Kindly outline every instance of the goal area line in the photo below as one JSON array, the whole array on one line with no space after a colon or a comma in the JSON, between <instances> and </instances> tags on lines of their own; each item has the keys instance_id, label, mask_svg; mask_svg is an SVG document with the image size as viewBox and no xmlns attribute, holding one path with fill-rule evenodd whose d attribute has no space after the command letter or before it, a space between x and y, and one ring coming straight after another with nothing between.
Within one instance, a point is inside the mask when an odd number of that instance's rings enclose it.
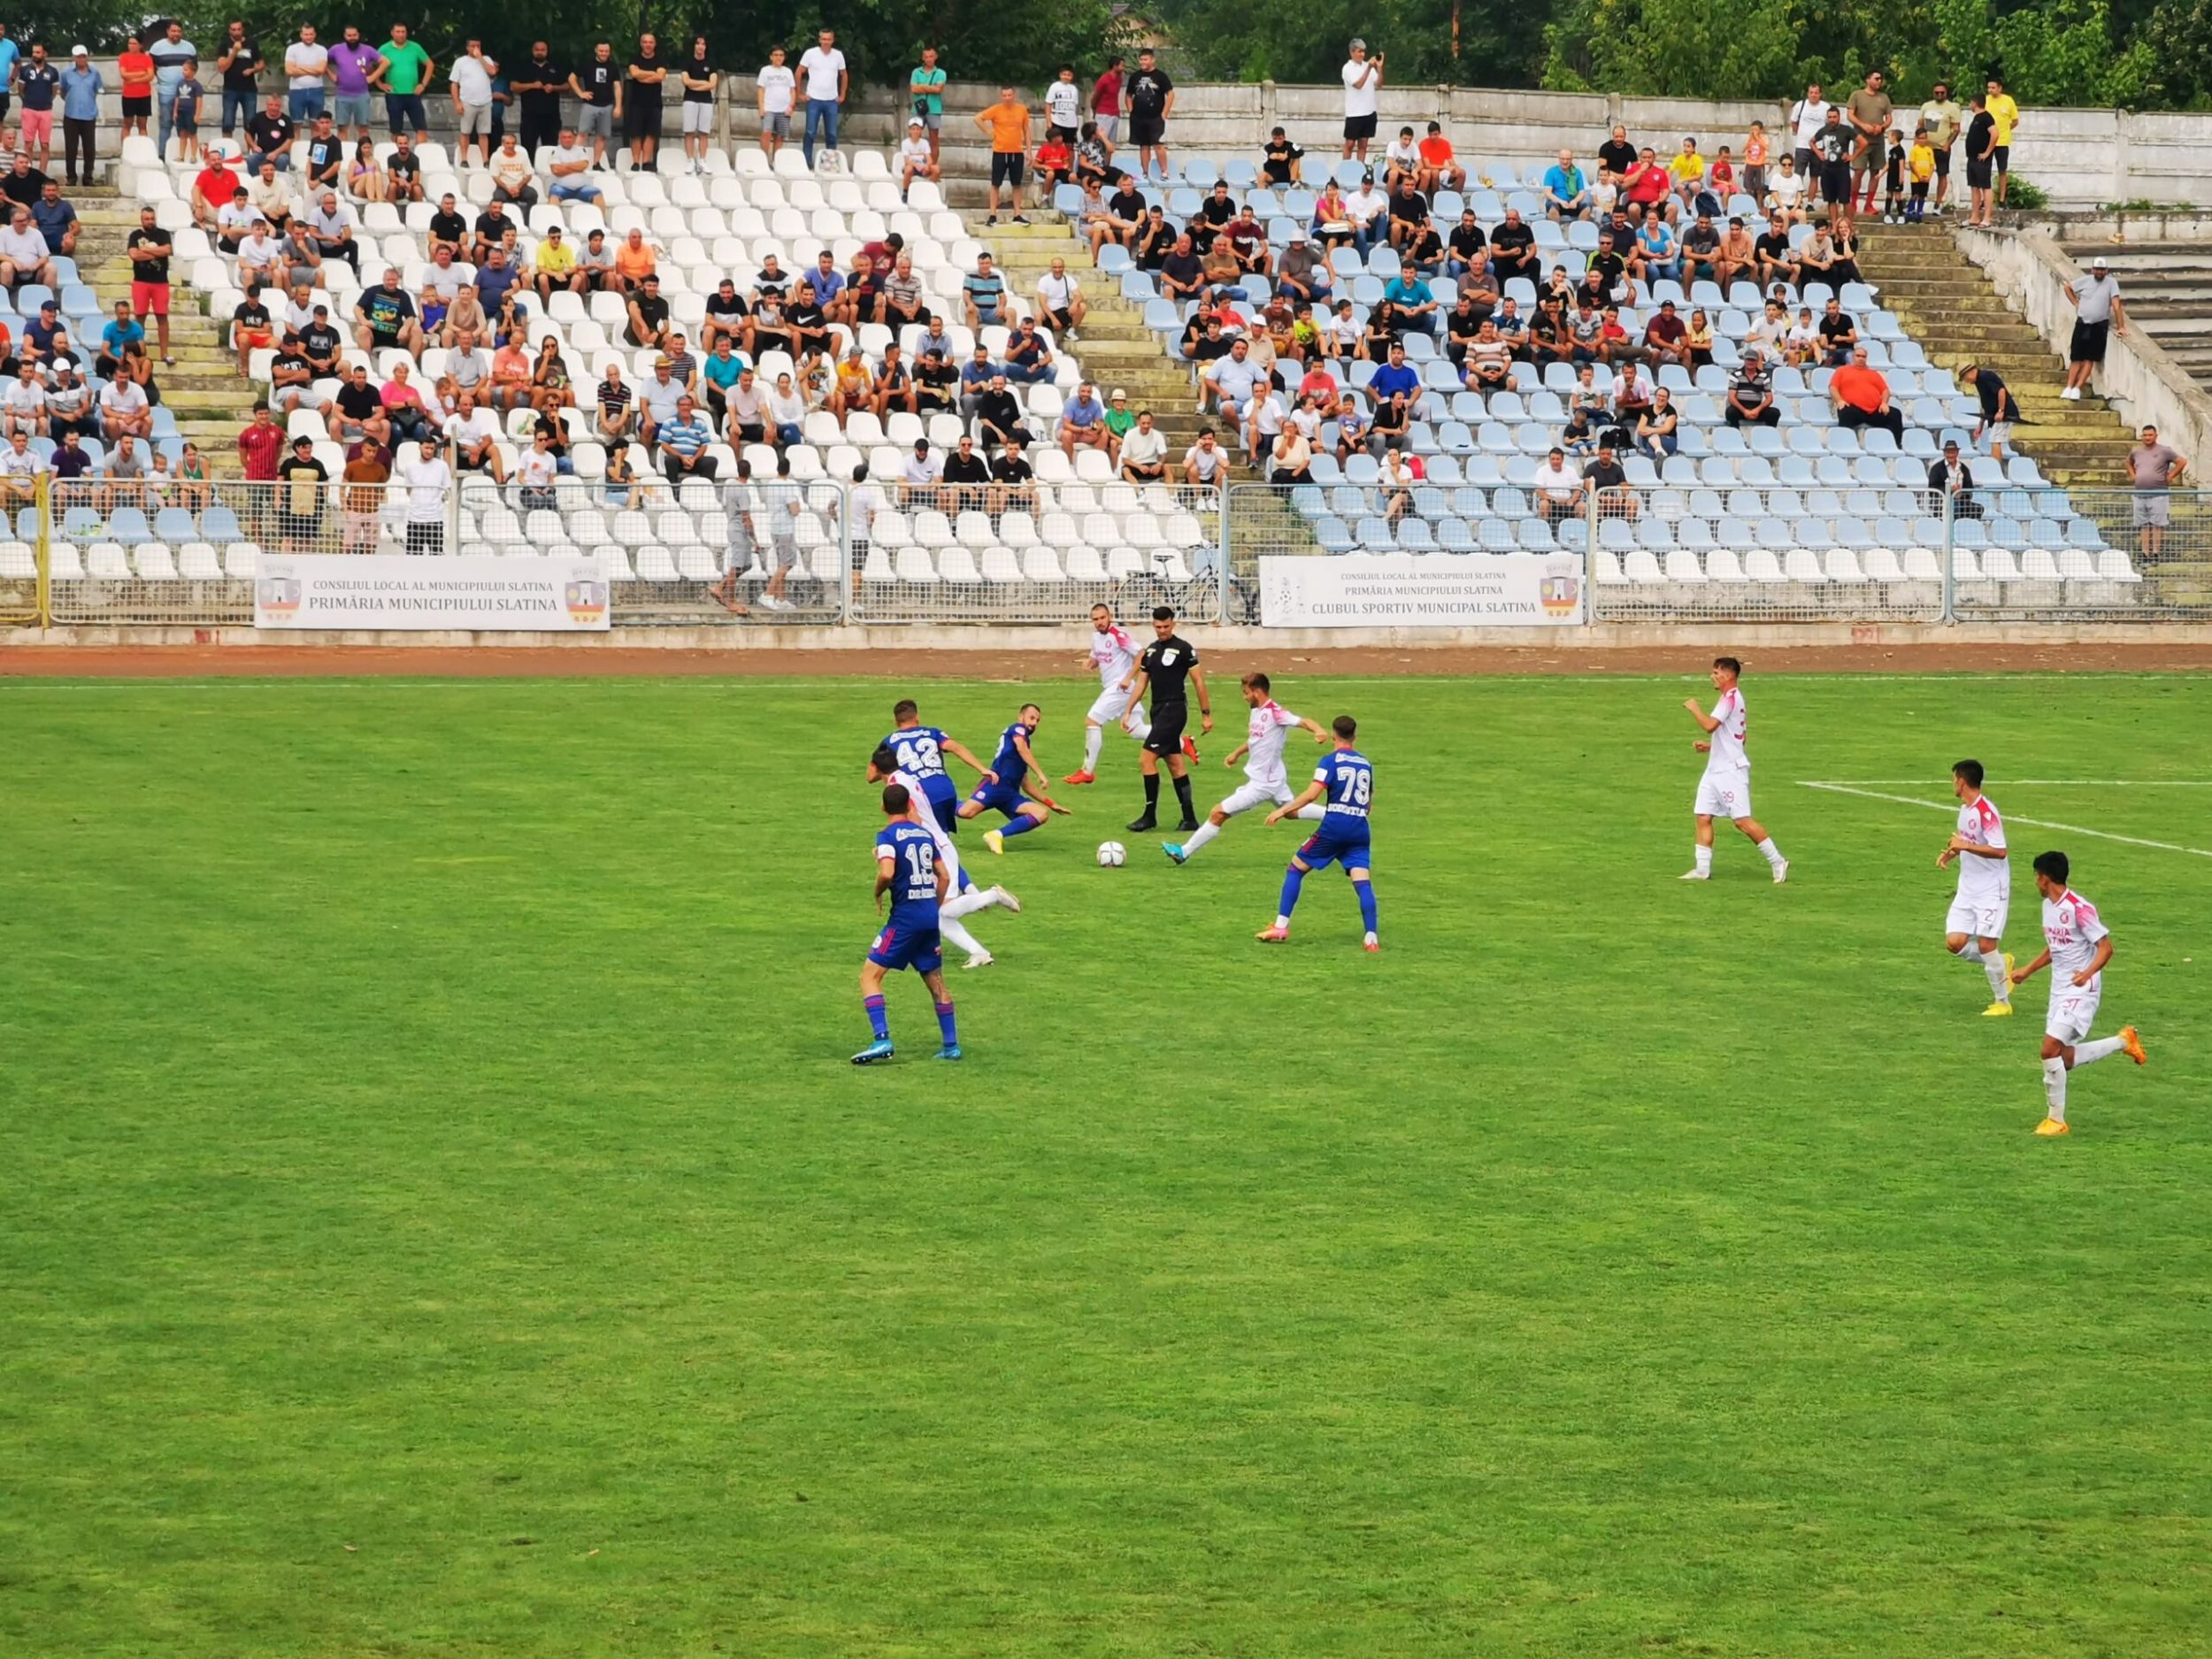
<instances>
[{"instance_id":1,"label":"goal area line","mask_svg":"<svg viewBox=\"0 0 2212 1659\"><path fill-rule=\"evenodd\" d=\"M2039 826L2111 841L2212 859L2212 850L2118 833L2062 822L2007 813L2007 823ZM1822 791L1919 807L1951 813L1957 810L1957 803L1904 795L1862 787L1858 781L1800 780L1800 786ZM2016 783L2087 782L2092 780L2015 780ZM1926 780L1859 780L1865 782Z\"/></svg>"}]
</instances>

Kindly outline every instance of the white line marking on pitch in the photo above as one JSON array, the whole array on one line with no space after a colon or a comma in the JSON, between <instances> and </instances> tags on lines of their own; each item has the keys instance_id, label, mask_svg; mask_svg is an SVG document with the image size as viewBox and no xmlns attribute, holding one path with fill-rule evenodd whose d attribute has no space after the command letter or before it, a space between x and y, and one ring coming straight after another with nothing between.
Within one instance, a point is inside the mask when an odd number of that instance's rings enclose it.
<instances>
[{"instance_id":1,"label":"white line marking on pitch","mask_svg":"<svg viewBox=\"0 0 2212 1659\"><path fill-rule=\"evenodd\" d=\"M2007 814L2008 822L2057 829L2071 834L2082 834L2123 843L2211 858L2212 850L2115 833L2055 821ZM1801 787L1955 813L1957 803L1934 801L1895 795L1827 781L1799 780Z\"/></svg>"},{"instance_id":2,"label":"white line marking on pitch","mask_svg":"<svg viewBox=\"0 0 2212 1659\"><path fill-rule=\"evenodd\" d=\"M2135 780L2101 779L2003 779L2002 787L2066 786L2121 788L2141 787L2212 787L2212 780ZM1909 778L1866 779L1830 780L1829 784L1813 786L1920 784L1925 786L1933 780L1924 777Z\"/></svg>"}]
</instances>

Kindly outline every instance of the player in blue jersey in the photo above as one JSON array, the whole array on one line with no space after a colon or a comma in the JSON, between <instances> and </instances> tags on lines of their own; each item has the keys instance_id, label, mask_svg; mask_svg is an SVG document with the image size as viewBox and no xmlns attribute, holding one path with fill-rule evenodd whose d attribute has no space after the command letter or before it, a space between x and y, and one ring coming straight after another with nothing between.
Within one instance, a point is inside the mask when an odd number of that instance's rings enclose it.
<instances>
[{"instance_id":1,"label":"player in blue jersey","mask_svg":"<svg viewBox=\"0 0 2212 1659\"><path fill-rule=\"evenodd\" d=\"M1373 789L1371 763L1356 749L1356 724L1352 717L1341 714L1332 724L1335 749L1321 762L1306 790L1294 801L1271 811L1265 820L1270 826L1325 797L1326 806L1319 828L1288 862L1275 923L1256 936L1263 942L1287 942L1290 920L1307 873L1339 863L1356 888L1364 926L1363 947L1369 952L1378 951L1377 908L1370 872L1370 815Z\"/></svg>"},{"instance_id":2,"label":"player in blue jersey","mask_svg":"<svg viewBox=\"0 0 2212 1659\"><path fill-rule=\"evenodd\" d=\"M1005 826L987 831L982 839L994 856L1003 853L1004 840L1041 827L1049 814L1072 815L1041 791L1046 777L1028 745L1042 718L1039 705L1028 703L1018 710L1017 721L1003 729L996 753L981 782L959 808L958 818L971 819L987 810L998 810L1010 820Z\"/></svg>"},{"instance_id":3,"label":"player in blue jersey","mask_svg":"<svg viewBox=\"0 0 2212 1659\"><path fill-rule=\"evenodd\" d=\"M872 757L868 774L870 784L896 783L907 788L910 803L909 819L931 833L937 846L939 864L948 872L949 896L940 905L940 930L941 940L966 953L964 967L971 970L991 965L995 959L987 947L968 930L963 918L987 907L998 906L1018 914L1023 909L1017 897L1001 885L980 888L964 872L954 840L941 828L929 809L918 781L899 767L895 755L888 746L879 746Z\"/></svg>"},{"instance_id":4,"label":"player in blue jersey","mask_svg":"<svg viewBox=\"0 0 2212 1659\"><path fill-rule=\"evenodd\" d=\"M941 1034L941 1059L960 1060L954 1008L942 974L938 908L949 891L949 875L938 860L935 837L910 819L910 797L905 786L888 783L882 791L881 806L887 821L877 834L874 849L877 866L874 892L879 910L887 893L892 901L888 917L868 952L860 974L860 987L875 1040L852 1058L855 1064L869 1064L894 1056L882 988L887 972L910 967L919 972L933 996Z\"/></svg>"},{"instance_id":5,"label":"player in blue jersey","mask_svg":"<svg viewBox=\"0 0 2212 1659\"><path fill-rule=\"evenodd\" d=\"M982 776L987 784L996 780L967 749L940 729L920 724L917 703L908 698L894 705L895 730L881 741L897 756L899 768L920 781L928 806L948 834L956 833L960 795L945 768L943 756L950 753Z\"/></svg>"}]
</instances>

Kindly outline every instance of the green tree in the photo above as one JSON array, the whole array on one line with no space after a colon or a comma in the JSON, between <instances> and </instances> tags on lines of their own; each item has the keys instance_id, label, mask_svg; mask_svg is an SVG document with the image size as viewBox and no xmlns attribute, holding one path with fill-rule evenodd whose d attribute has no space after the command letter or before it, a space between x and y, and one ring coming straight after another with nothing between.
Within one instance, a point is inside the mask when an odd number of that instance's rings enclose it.
<instances>
[{"instance_id":1,"label":"green tree","mask_svg":"<svg viewBox=\"0 0 2212 1659\"><path fill-rule=\"evenodd\" d=\"M1535 6L1509 6L1500 0L1320 0L1299 9L1297 29L1286 30L1279 17L1244 0L1162 0L1156 15L1171 41L1175 58L1196 74L1231 80L1327 84L1337 81L1351 37L1359 36L1386 57L1386 75L1394 84L1531 85L1543 60L1542 16L1550 0Z\"/></svg>"},{"instance_id":2,"label":"green tree","mask_svg":"<svg viewBox=\"0 0 2212 1659\"><path fill-rule=\"evenodd\" d=\"M2154 10L2145 26L2141 40L2149 62L2148 88L2155 102L2169 108L2196 109L2212 108L2212 0L2167 0Z\"/></svg>"},{"instance_id":3,"label":"green tree","mask_svg":"<svg viewBox=\"0 0 2212 1659\"><path fill-rule=\"evenodd\" d=\"M1787 89L1799 64L1790 0L1743 0L1741 6L1722 9L1701 0L1579 0L1545 32L1547 49L1542 83L1552 89L1738 98L1779 96Z\"/></svg>"}]
</instances>

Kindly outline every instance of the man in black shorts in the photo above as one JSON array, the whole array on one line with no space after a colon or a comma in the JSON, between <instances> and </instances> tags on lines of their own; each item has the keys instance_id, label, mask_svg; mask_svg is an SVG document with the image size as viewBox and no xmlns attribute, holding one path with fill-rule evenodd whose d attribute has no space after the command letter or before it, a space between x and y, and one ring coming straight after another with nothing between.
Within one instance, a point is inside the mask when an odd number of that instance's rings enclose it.
<instances>
[{"instance_id":1,"label":"man in black shorts","mask_svg":"<svg viewBox=\"0 0 2212 1659\"><path fill-rule=\"evenodd\" d=\"M1203 731L1211 733L1210 700L1194 649L1174 633L1175 611L1163 604L1153 611L1154 640L1139 657L1127 708L1138 709L1149 690L1152 724L1141 754L1146 802L1141 817L1127 826L1132 832L1143 833L1156 829L1160 760L1166 758L1182 814L1179 828L1187 833L1197 828L1187 765L1199 757L1195 742L1183 734L1187 718L1186 679L1194 680L1199 698Z\"/></svg>"},{"instance_id":2,"label":"man in black shorts","mask_svg":"<svg viewBox=\"0 0 2212 1659\"><path fill-rule=\"evenodd\" d=\"M1164 143L1164 127L1172 107L1174 88L1172 80L1158 67L1155 53L1148 48L1140 53L1137 73L1128 79L1123 90L1128 114L1130 143L1137 150L1139 180L1149 179L1151 161L1157 159L1160 180L1164 184L1171 174Z\"/></svg>"},{"instance_id":3,"label":"man in black shorts","mask_svg":"<svg viewBox=\"0 0 2212 1659\"><path fill-rule=\"evenodd\" d=\"M1850 224L1852 191L1852 157L1855 146L1852 130L1843 124L1841 107L1831 105L1824 126L1814 134L1811 147L1822 199L1828 205L1831 226L1839 227Z\"/></svg>"}]
</instances>

